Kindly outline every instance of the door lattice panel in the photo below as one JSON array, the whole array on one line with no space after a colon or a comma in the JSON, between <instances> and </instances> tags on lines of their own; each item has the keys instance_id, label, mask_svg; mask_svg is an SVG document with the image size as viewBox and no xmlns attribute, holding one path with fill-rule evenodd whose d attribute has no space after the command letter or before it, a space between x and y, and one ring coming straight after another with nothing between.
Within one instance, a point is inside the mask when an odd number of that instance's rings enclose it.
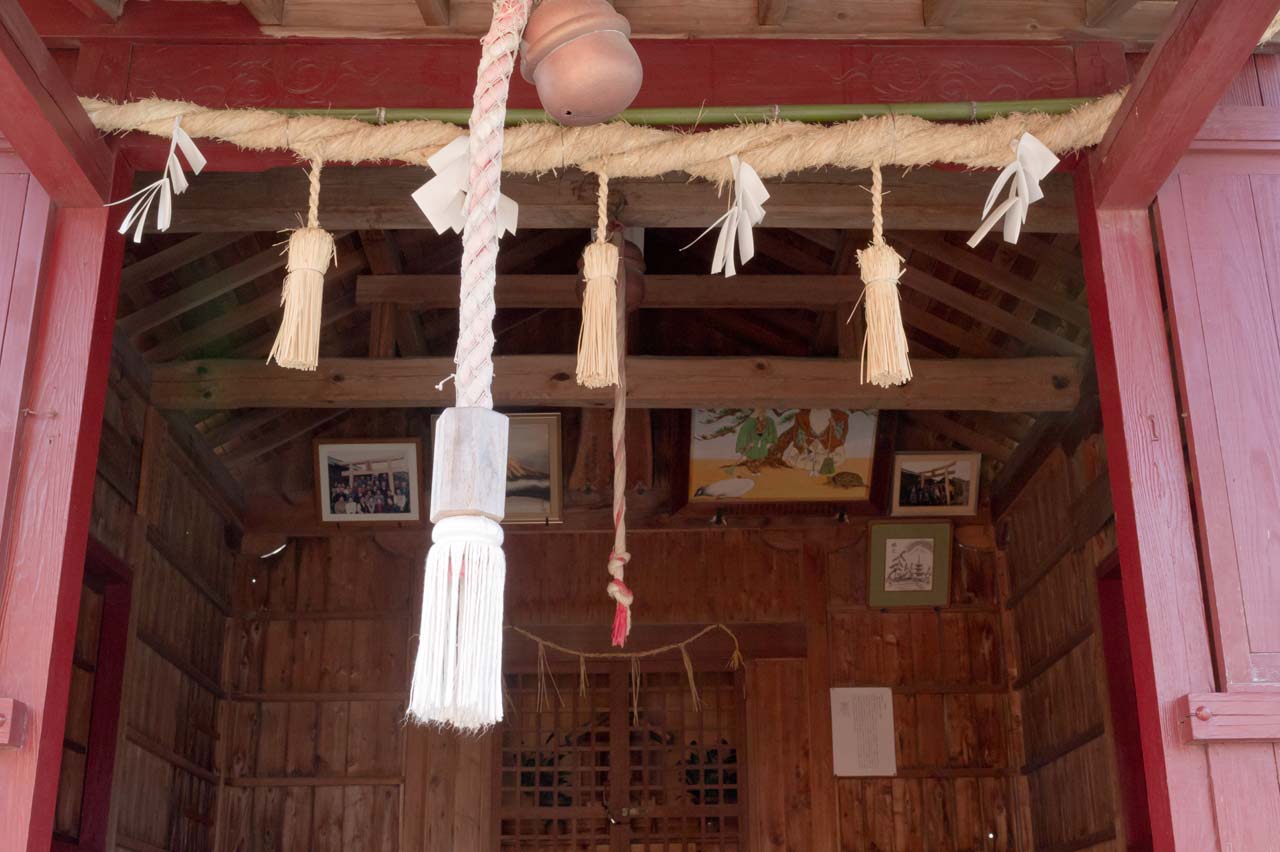
<instances>
[{"instance_id":1,"label":"door lattice panel","mask_svg":"<svg viewBox=\"0 0 1280 852\"><path fill-rule=\"evenodd\" d=\"M507 676L507 711L502 733L500 795L502 850L590 850L596 852L736 852L740 847L745 796L739 782L741 693L731 672L702 673L697 676L702 708L695 707L683 672L645 673L634 714L628 671L624 665L589 674L585 696L579 693L576 675L561 676L559 693L548 684L550 706L538 710L538 676L518 674Z\"/></svg>"}]
</instances>

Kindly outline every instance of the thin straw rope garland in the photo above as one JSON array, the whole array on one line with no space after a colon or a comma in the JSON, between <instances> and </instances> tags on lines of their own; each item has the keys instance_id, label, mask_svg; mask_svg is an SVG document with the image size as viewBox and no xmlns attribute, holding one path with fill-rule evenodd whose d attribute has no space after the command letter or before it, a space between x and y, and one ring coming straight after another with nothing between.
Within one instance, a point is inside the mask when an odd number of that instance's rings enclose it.
<instances>
[{"instance_id":1,"label":"thin straw rope garland","mask_svg":"<svg viewBox=\"0 0 1280 852\"><path fill-rule=\"evenodd\" d=\"M744 662L736 634L724 623L714 623L706 626L684 640L643 651L625 652L589 652L571 648L539 636L521 627L509 625L505 628L537 643L538 679L537 699L539 711L550 706L545 680L550 682L559 702L564 707L564 700L546 661L546 650L550 649L578 659L579 693L585 695L587 674L586 660L629 660L632 684L632 717L638 719L638 696L640 689L639 661L675 651L680 652L695 709L700 709L701 703L695 680L692 662L687 647L703 637L719 630L729 637L733 644L733 650L726 665L728 670L737 670Z\"/></svg>"},{"instance_id":2,"label":"thin straw rope garland","mask_svg":"<svg viewBox=\"0 0 1280 852\"><path fill-rule=\"evenodd\" d=\"M566 128L549 124L527 124L507 129L502 166L506 173L536 175L571 167L607 172L611 178L653 177L677 171L722 184L732 177L728 156L736 154L751 165L762 178L775 178L803 170L828 166L862 170L874 164L916 167L945 162L975 168L1002 168L1011 161L1010 142L1029 131L1059 156L1100 142L1125 93L1122 89L1064 114L1013 114L974 124L938 123L910 116L881 116L828 125L793 122L751 123L698 132L632 126L617 122L594 126ZM376 126L352 119L284 115L264 110L215 110L184 102L153 99L120 104L89 98L80 100L96 126L104 132L138 131L168 138L176 115L191 137L224 141L246 149L291 151L301 158L350 163L393 162L425 166L427 159L465 131L455 125L432 121L410 121ZM891 141L892 159L884 158Z\"/></svg>"}]
</instances>

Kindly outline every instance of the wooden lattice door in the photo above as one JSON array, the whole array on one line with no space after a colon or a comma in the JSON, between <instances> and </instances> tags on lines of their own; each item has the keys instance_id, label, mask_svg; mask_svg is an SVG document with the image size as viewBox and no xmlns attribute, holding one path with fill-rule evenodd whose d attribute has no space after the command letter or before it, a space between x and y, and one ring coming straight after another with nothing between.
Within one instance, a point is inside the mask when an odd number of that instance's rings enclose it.
<instances>
[{"instance_id":1,"label":"wooden lattice door","mask_svg":"<svg viewBox=\"0 0 1280 852\"><path fill-rule=\"evenodd\" d=\"M537 674L508 674L506 718L501 733L499 802L501 850L589 850L593 852L735 852L744 846L745 786L742 688L733 672L708 672L697 675L701 707L695 707L684 672L645 671L634 708L629 669L623 665L590 672L580 692L576 674L564 674L546 686L541 710Z\"/></svg>"}]
</instances>

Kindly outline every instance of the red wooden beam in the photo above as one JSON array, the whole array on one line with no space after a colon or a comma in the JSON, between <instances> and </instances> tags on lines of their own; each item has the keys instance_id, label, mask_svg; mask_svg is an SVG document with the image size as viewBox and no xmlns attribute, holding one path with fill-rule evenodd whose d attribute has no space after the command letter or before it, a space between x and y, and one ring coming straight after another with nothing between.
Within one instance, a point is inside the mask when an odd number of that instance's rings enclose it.
<instances>
[{"instance_id":1,"label":"red wooden beam","mask_svg":"<svg viewBox=\"0 0 1280 852\"><path fill-rule=\"evenodd\" d=\"M1201 850L1218 849L1206 751L1183 744L1175 718L1175 703L1188 693L1213 691L1214 681L1190 498L1183 459L1181 425L1177 407L1149 214L1146 208L1132 210L1096 209L1091 167L1086 163L1076 175L1081 247L1084 263L1122 572L1122 577L1155 849Z\"/></svg>"},{"instance_id":2,"label":"red wooden beam","mask_svg":"<svg viewBox=\"0 0 1280 852\"><path fill-rule=\"evenodd\" d=\"M1163 34L1144 63L1104 139L1095 152L1095 200L1100 208L1147 208L1172 171L1280 9L1280 0L1181 0Z\"/></svg>"},{"instance_id":3,"label":"red wooden beam","mask_svg":"<svg viewBox=\"0 0 1280 852\"><path fill-rule=\"evenodd\" d=\"M0 4L0 119L0 131L56 204L86 208L106 202L111 178L112 156L76 99L76 95L22 11L13 3Z\"/></svg>"},{"instance_id":4,"label":"red wooden beam","mask_svg":"<svg viewBox=\"0 0 1280 852\"><path fill-rule=\"evenodd\" d=\"M1229 742L1280 743L1280 695L1272 693L1210 693L1187 695L1178 702L1177 711L1185 739L1189 742Z\"/></svg>"},{"instance_id":5,"label":"red wooden beam","mask_svg":"<svg viewBox=\"0 0 1280 852\"><path fill-rule=\"evenodd\" d=\"M24 287L39 288L39 308L28 356L29 364L10 493L14 495L0 537L0 693L23 702L30 711L27 742L21 750L0 750L0 824L5 827L3 848L28 852L49 849L55 803L77 619L123 247L123 241L115 231L121 209L94 207L58 209L36 280L23 280ZM127 188L128 168L119 168L115 190Z\"/></svg>"}]
</instances>

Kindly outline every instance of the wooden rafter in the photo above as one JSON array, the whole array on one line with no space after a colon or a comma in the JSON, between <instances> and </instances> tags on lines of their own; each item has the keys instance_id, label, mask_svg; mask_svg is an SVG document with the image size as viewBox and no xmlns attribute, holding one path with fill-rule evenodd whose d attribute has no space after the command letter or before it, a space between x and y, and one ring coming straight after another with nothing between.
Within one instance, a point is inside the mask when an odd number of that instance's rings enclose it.
<instances>
[{"instance_id":1,"label":"wooden rafter","mask_svg":"<svg viewBox=\"0 0 1280 852\"><path fill-rule=\"evenodd\" d=\"M841 407L922 410L1048 411L1069 409L1075 405L1081 378L1080 361L1070 358L917 360L914 381L903 387L884 389L859 383L857 363L847 359L687 357L633 357L628 359L628 403L638 408L769 407ZM286 371L257 361L204 360L154 365L151 398L158 407L193 410L252 407L288 408L429 407L447 405L453 390L435 390L435 384L452 371L450 358L378 359L322 357L317 372ZM573 355L523 355L495 357L494 400L502 405L601 406L611 404L611 390L580 388L574 381Z\"/></svg>"},{"instance_id":2,"label":"wooden rafter","mask_svg":"<svg viewBox=\"0 0 1280 852\"><path fill-rule=\"evenodd\" d=\"M962 0L922 0L922 15L925 28L945 28L950 22L954 14L960 7Z\"/></svg>"},{"instance_id":3,"label":"wooden rafter","mask_svg":"<svg viewBox=\"0 0 1280 852\"><path fill-rule=\"evenodd\" d=\"M826 275L738 275L731 279L709 275L654 275L645 276L644 298L639 307L651 308L707 309L722 308L780 308L828 310L856 295L856 284L846 276ZM370 305L389 302L416 310L456 309L458 305L458 280L456 275L368 275L357 278L357 304ZM509 275L499 275L495 295L499 308L576 308L581 304L578 291L581 279L576 275Z\"/></svg>"},{"instance_id":4,"label":"wooden rafter","mask_svg":"<svg viewBox=\"0 0 1280 852\"><path fill-rule=\"evenodd\" d=\"M786 16L789 5L789 0L757 0L757 21L761 26L774 27L779 26Z\"/></svg>"},{"instance_id":5,"label":"wooden rafter","mask_svg":"<svg viewBox=\"0 0 1280 852\"><path fill-rule=\"evenodd\" d=\"M1009 461L1013 452L1012 448L1001 441L959 422L953 417L940 412L913 412L910 418L920 425L967 449L980 452L1003 463Z\"/></svg>"},{"instance_id":6,"label":"wooden rafter","mask_svg":"<svg viewBox=\"0 0 1280 852\"><path fill-rule=\"evenodd\" d=\"M450 0L416 0L424 25L431 27L447 27L450 22Z\"/></svg>"},{"instance_id":7,"label":"wooden rafter","mask_svg":"<svg viewBox=\"0 0 1280 852\"><path fill-rule=\"evenodd\" d=\"M233 467L239 467L279 448L302 438L319 428L347 414L346 409L307 412L281 419L281 425L276 429L225 454L223 458L227 464Z\"/></svg>"},{"instance_id":8,"label":"wooden rafter","mask_svg":"<svg viewBox=\"0 0 1280 852\"><path fill-rule=\"evenodd\" d=\"M121 277L121 293L132 304L140 304L151 301L148 285L155 280L237 241L246 234L240 232L227 232L200 234L189 237L180 242L124 267Z\"/></svg>"},{"instance_id":9,"label":"wooden rafter","mask_svg":"<svg viewBox=\"0 0 1280 852\"><path fill-rule=\"evenodd\" d=\"M266 25L278 25L283 23L284 15L285 0L240 0L241 4L245 7L259 24Z\"/></svg>"},{"instance_id":10,"label":"wooden rafter","mask_svg":"<svg viewBox=\"0 0 1280 852\"><path fill-rule=\"evenodd\" d=\"M68 207L98 207L109 199L114 158L80 105L71 86L17 3L0 3L0 123L0 134L28 167L41 186L56 203Z\"/></svg>"},{"instance_id":11,"label":"wooden rafter","mask_svg":"<svg viewBox=\"0 0 1280 852\"><path fill-rule=\"evenodd\" d=\"M208 321L175 335L166 336L155 346L144 351L144 357L150 362L166 361L182 357L209 345L253 323L277 313L281 310L281 299L279 291L274 288ZM340 255L337 266L329 270L325 276L325 287L331 287L348 279L364 268L364 257L358 252L347 251Z\"/></svg>"},{"instance_id":12,"label":"wooden rafter","mask_svg":"<svg viewBox=\"0 0 1280 852\"><path fill-rule=\"evenodd\" d=\"M1139 0L1086 0L1085 24L1089 27L1102 28L1112 24L1129 12L1138 4Z\"/></svg>"},{"instance_id":13,"label":"wooden rafter","mask_svg":"<svg viewBox=\"0 0 1280 852\"><path fill-rule=\"evenodd\" d=\"M1095 198L1099 208L1143 209L1147 208L1241 68L1280 9L1280 0L1181 0L1163 36L1143 64L1102 142L1092 154Z\"/></svg>"},{"instance_id":14,"label":"wooden rafter","mask_svg":"<svg viewBox=\"0 0 1280 852\"><path fill-rule=\"evenodd\" d=\"M295 226L298 209L305 209L307 187L305 175L297 168L273 169L259 174L207 173L174 203L174 232L237 230L275 231ZM325 210L325 225L332 230L361 228L420 229L426 222L410 196L423 180L418 170L394 167L326 168L325 195L343 202ZM920 169L903 176L897 169L885 172L885 188L891 199L892 225L897 230L963 230L971 228L990 188L991 176L979 173ZM866 180L865 173L798 174L783 182L771 181L766 223L771 228L870 228L871 220L868 194L858 189ZM712 184L679 178L611 181L610 202L621 206L628 226L660 228L704 228L723 213L725 202ZM503 191L520 204L520 229L590 228L596 223L594 186L588 176L568 171L559 177L527 178L504 176ZM1025 232L1073 232L1076 227L1070 175L1056 172L1041 183L1047 197L1031 208ZM573 235L561 230L562 239Z\"/></svg>"}]
</instances>

